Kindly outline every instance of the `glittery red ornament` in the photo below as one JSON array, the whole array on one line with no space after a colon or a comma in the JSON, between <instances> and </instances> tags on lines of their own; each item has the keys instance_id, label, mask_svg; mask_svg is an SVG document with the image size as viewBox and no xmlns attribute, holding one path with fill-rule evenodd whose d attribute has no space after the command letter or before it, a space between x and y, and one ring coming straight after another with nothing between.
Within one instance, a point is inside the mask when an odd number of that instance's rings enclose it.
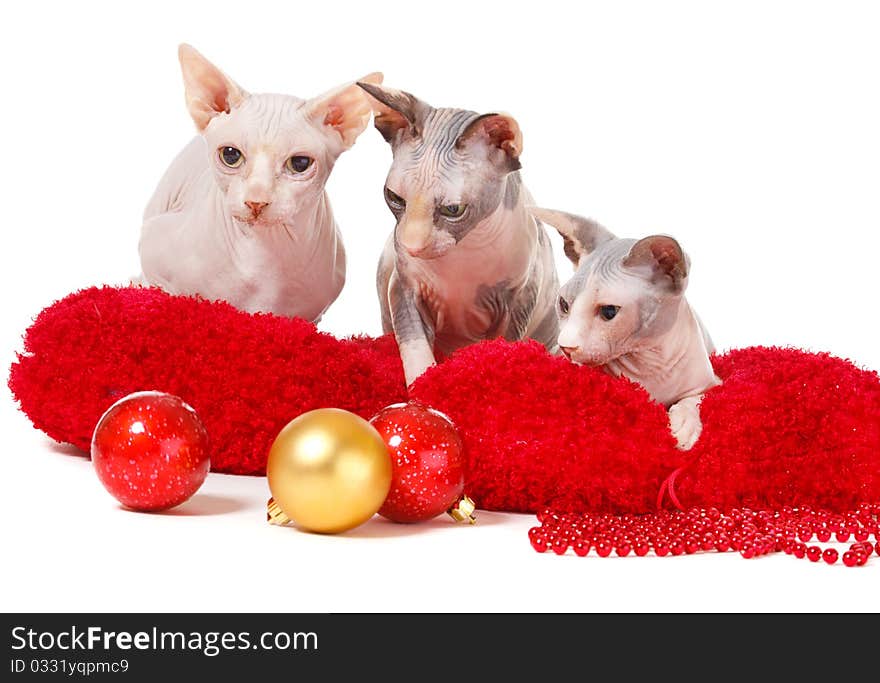
<instances>
[{"instance_id":1,"label":"glittery red ornament","mask_svg":"<svg viewBox=\"0 0 880 683\"><path fill-rule=\"evenodd\" d=\"M418 402L389 405L369 420L385 441L392 459L392 483L388 496L378 513L395 522L416 522L430 519L448 510L461 498L464 486L464 461L461 441L455 426L445 415Z\"/></svg>"},{"instance_id":2,"label":"glittery red ornament","mask_svg":"<svg viewBox=\"0 0 880 683\"><path fill-rule=\"evenodd\" d=\"M193 409L178 397L161 392L146 391L130 394L113 404L103 415L96 426L91 443L91 458L98 476L105 488L124 506L138 511L158 511L179 505L192 496L204 482L210 466L207 432Z\"/></svg>"}]
</instances>

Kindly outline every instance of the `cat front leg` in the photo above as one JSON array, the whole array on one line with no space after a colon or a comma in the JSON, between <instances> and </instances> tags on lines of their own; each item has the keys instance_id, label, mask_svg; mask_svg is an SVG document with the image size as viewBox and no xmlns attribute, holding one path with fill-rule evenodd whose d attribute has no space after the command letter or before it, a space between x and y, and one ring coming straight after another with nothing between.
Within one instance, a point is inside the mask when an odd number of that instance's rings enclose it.
<instances>
[{"instance_id":1,"label":"cat front leg","mask_svg":"<svg viewBox=\"0 0 880 683\"><path fill-rule=\"evenodd\" d=\"M677 447L681 450L690 450L698 439L702 430L702 424L700 416L700 404L704 394L685 398L669 407L668 412L670 429L677 442Z\"/></svg>"},{"instance_id":2,"label":"cat front leg","mask_svg":"<svg viewBox=\"0 0 880 683\"><path fill-rule=\"evenodd\" d=\"M406 383L408 387L426 370L435 364L433 349L433 330L425 324L419 312L416 293L412 288L408 287L395 272L392 276L389 283L388 300L392 325L404 369Z\"/></svg>"}]
</instances>

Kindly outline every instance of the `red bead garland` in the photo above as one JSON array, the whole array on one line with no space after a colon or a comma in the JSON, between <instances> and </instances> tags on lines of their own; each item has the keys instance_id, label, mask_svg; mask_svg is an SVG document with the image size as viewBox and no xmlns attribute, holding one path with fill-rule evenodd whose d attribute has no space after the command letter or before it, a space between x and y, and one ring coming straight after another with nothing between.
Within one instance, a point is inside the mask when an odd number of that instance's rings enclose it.
<instances>
[{"instance_id":1,"label":"red bead garland","mask_svg":"<svg viewBox=\"0 0 880 683\"><path fill-rule=\"evenodd\" d=\"M756 511L745 508L732 510L725 514L714 508L692 508L687 511L662 511L644 516L557 512L549 509L538 514L539 526L531 528L528 533L532 547L540 554L550 549L557 555L564 555L570 547L579 557L587 556L592 549L599 557L635 555L641 557L653 550L656 556L691 554L714 550L718 552L737 551L747 560L778 551L814 562L836 563L839 558L838 549L806 544L814 540L827 543L832 537L841 543L855 540L842 555L842 563L848 567L864 566L872 554L880 555L880 504L863 504L856 511L840 514L803 507L786 507L778 511Z\"/></svg>"}]
</instances>

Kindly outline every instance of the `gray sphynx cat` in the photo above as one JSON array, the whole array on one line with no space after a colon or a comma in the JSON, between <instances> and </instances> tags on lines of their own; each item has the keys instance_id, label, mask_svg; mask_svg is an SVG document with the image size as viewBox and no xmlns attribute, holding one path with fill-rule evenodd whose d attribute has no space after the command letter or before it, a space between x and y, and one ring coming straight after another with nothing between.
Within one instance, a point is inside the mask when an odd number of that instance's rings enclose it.
<instances>
[{"instance_id":1,"label":"gray sphynx cat","mask_svg":"<svg viewBox=\"0 0 880 683\"><path fill-rule=\"evenodd\" d=\"M516 120L505 114L478 114L468 110L432 107L408 93L369 83L358 83L372 97L375 126L391 146L393 159L383 192L397 223L387 242L378 267L377 283L384 331L395 333L408 386L435 362L434 350L444 354L480 340L501 337L513 340L532 338L555 350L558 325L554 305L558 283L549 236L525 208L532 201L519 176L522 136Z\"/></svg>"},{"instance_id":2,"label":"gray sphynx cat","mask_svg":"<svg viewBox=\"0 0 880 683\"><path fill-rule=\"evenodd\" d=\"M576 267L573 277L561 287L557 301L561 327L558 340L561 351L575 363L601 367L614 376L623 375L643 386L654 399L668 408L670 427L681 449L690 449L702 433L699 406L704 392L721 383L714 373L709 357L714 350L710 337L684 297L691 262L675 239L658 234L639 240L618 238L594 221L558 211L530 207L531 213L540 220L556 228L563 236L566 254Z\"/></svg>"}]
</instances>

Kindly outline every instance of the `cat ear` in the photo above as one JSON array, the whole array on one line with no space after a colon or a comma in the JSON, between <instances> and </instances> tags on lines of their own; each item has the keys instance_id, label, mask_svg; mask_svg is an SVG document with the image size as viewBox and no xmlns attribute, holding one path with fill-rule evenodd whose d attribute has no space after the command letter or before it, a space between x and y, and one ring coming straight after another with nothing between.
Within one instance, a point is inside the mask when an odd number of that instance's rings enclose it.
<instances>
[{"instance_id":1,"label":"cat ear","mask_svg":"<svg viewBox=\"0 0 880 683\"><path fill-rule=\"evenodd\" d=\"M247 93L189 44L180 44L178 54L184 81L187 107L199 131L204 130L212 118L222 113L228 113L245 99Z\"/></svg>"},{"instance_id":2,"label":"cat ear","mask_svg":"<svg viewBox=\"0 0 880 683\"><path fill-rule=\"evenodd\" d=\"M672 293L680 293L684 291L690 264L689 259L675 239L671 237L662 235L653 235L637 241L632 247L623 262L623 266L638 272L651 282L667 287Z\"/></svg>"},{"instance_id":3,"label":"cat ear","mask_svg":"<svg viewBox=\"0 0 880 683\"><path fill-rule=\"evenodd\" d=\"M306 102L304 106L306 115L318 125L338 134L343 150L350 148L369 123L371 111L370 103L357 82L342 86ZM366 75L360 82L381 84L384 75L377 72Z\"/></svg>"},{"instance_id":4,"label":"cat ear","mask_svg":"<svg viewBox=\"0 0 880 683\"><path fill-rule=\"evenodd\" d=\"M459 137L456 143L456 147L461 149L473 144L482 144L486 146L491 160L507 170L512 172L522 167L519 160L523 147L523 140L521 131L517 122L509 115L496 113L480 115L470 123Z\"/></svg>"},{"instance_id":5,"label":"cat ear","mask_svg":"<svg viewBox=\"0 0 880 683\"><path fill-rule=\"evenodd\" d=\"M564 242L564 251L569 260L577 266L580 260L590 254L601 244L616 238L612 233L595 221L579 216L555 210L530 206L526 209L537 219L553 227L562 235Z\"/></svg>"},{"instance_id":6,"label":"cat ear","mask_svg":"<svg viewBox=\"0 0 880 683\"><path fill-rule=\"evenodd\" d=\"M416 136L419 132L418 126L424 115L431 107L409 93L371 83L361 81L357 83L370 97L374 115L374 125L386 141L393 144L398 133L405 129L410 128Z\"/></svg>"}]
</instances>

